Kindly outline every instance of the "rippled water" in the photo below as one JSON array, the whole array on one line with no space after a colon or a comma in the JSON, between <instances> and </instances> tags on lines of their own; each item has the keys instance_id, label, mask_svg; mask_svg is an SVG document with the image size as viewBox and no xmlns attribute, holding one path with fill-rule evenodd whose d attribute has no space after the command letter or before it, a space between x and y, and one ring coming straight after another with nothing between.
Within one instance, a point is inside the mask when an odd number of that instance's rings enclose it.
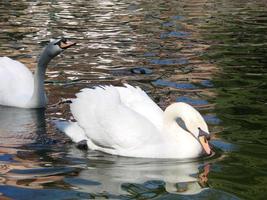
<instances>
[{"instance_id":1,"label":"rippled water","mask_svg":"<svg viewBox=\"0 0 267 200\"><path fill-rule=\"evenodd\" d=\"M211 1L194 0L170 1L91 1L9 1L5 0L0 2L0 56L8 56L22 62L33 70L39 53L50 38L65 36L76 41L77 46L66 51L52 61L47 73L46 88L50 102L47 109L34 109L30 110L0 107L0 199L86 199L91 198L134 199L264 199L267 195L266 191L267 143L266 131L267 109L266 59L267 47L267 6L266 1L241 1L237 0ZM209 158L192 161L184 161L123 158L90 151L79 151L71 141L53 127L52 119L70 118L67 100L82 88L99 84L109 84L120 85L125 82L142 87L163 109L172 101L184 101L196 107L206 119L213 134L213 143L215 154Z\"/></svg>"}]
</instances>

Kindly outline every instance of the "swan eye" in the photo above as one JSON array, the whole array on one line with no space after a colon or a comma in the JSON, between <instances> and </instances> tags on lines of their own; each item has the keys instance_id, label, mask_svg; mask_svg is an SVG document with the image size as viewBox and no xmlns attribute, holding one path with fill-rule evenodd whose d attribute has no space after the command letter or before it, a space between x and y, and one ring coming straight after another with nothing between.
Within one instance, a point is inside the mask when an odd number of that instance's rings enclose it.
<instances>
[{"instance_id":1,"label":"swan eye","mask_svg":"<svg viewBox=\"0 0 267 200\"><path fill-rule=\"evenodd\" d=\"M67 38L63 38L61 39L54 44L54 45L58 45L62 50L63 48L63 50L68 48L74 45L76 45L76 42L72 42L66 39Z\"/></svg>"},{"instance_id":2,"label":"swan eye","mask_svg":"<svg viewBox=\"0 0 267 200\"><path fill-rule=\"evenodd\" d=\"M203 131L200 127L198 127L199 131L199 136L198 137L204 136L206 140L210 140L210 136L207 132Z\"/></svg>"}]
</instances>

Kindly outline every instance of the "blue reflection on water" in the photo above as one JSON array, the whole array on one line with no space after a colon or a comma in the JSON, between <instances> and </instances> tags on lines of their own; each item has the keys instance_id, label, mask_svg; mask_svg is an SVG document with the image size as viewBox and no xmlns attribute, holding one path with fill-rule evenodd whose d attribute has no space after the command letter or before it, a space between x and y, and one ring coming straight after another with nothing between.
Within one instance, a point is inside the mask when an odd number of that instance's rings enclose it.
<instances>
[{"instance_id":1,"label":"blue reflection on water","mask_svg":"<svg viewBox=\"0 0 267 200\"><path fill-rule=\"evenodd\" d=\"M162 33L160 37L162 38L160 39L163 39L169 37L178 37L176 38L185 37L189 35L189 33L188 32L178 31L170 31L172 32Z\"/></svg>"},{"instance_id":2,"label":"blue reflection on water","mask_svg":"<svg viewBox=\"0 0 267 200\"><path fill-rule=\"evenodd\" d=\"M202 80L200 84L206 87L214 87L214 84L209 80L203 80L203 82Z\"/></svg>"},{"instance_id":3,"label":"blue reflection on water","mask_svg":"<svg viewBox=\"0 0 267 200\"><path fill-rule=\"evenodd\" d=\"M194 85L190 83L177 83L165 80L159 79L153 82L152 83L157 86L162 86L171 87L179 89L194 89L198 88Z\"/></svg>"},{"instance_id":4,"label":"blue reflection on water","mask_svg":"<svg viewBox=\"0 0 267 200\"><path fill-rule=\"evenodd\" d=\"M177 100L175 101L179 102L183 102L187 103L191 105L207 105L208 103L208 101L201 99L195 99L185 96L181 96L175 99Z\"/></svg>"},{"instance_id":5,"label":"blue reflection on water","mask_svg":"<svg viewBox=\"0 0 267 200\"><path fill-rule=\"evenodd\" d=\"M175 20L181 20L185 17L178 15L170 17Z\"/></svg>"},{"instance_id":6,"label":"blue reflection on water","mask_svg":"<svg viewBox=\"0 0 267 200\"><path fill-rule=\"evenodd\" d=\"M184 58L179 58L181 59L154 59L150 60L151 65L152 64L161 65L170 65L179 64L181 65L186 64L188 63L188 59Z\"/></svg>"},{"instance_id":7,"label":"blue reflection on water","mask_svg":"<svg viewBox=\"0 0 267 200\"><path fill-rule=\"evenodd\" d=\"M4 195L14 199L27 200L33 199L44 200L51 199L49 200L56 199L67 199L65 198L72 199L88 199L92 197L89 193L81 192L77 192L72 190L60 189L39 189L23 188L12 186L4 185L0 185L0 193L3 193Z\"/></svg>"},{"instance_id":8,"label":"blue reflection on water","mask_svg":"<svg viewBox=\"0 0 267 200\"><path fill-rule=\"evenodd\" d=\"M169 27L174 26L174 23L172 22L165 22L161 24L165 27Z\"/></svg>"},{"instance_id":9,"label":"blue reflection on water","mask_svg":"<svg viewBox=\"0 0 267 200\"><path fill-rule=\"evenodd\" d=\"M9 154L0 154L0 161L5 161L12 162L16 162L13 160L13 156Z\"/></svg>"},{"instance_id":10,"label":"blue reflection on water","mask_svg":"<svg viewBox=\"0 0 267 200\"><path fill-rule=\"evenodd\" d=\"M210 141L211 144L225 152L231 152L237 149L237 146L222 140L218 140L214 139Z\"/></svg>"},{"instance_id":11,"label":"blue reflection on water","mask_svg":"<svg viewBox=\"0 0 267 200\"><path fill-rule=\"evenodd\" d=\"M210 114L205 115L203 116L205 120L206 121L210 124L217 125L221 123L221 121L216 115Z\"/></svg>"}]
</instances>

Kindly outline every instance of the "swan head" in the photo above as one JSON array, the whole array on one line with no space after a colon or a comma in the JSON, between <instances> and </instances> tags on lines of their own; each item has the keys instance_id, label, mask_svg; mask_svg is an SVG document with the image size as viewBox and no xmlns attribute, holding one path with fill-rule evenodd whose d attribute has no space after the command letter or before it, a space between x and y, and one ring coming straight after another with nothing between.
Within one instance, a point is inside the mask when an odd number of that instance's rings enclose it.
<instances>
[{"instance_id":1,"label":"swan head","mask_svg":"<svg viewBox=\"0 0 267 200\"><path fill-rule=\"evenodd\" d=\"M211 154L211 149L208 140L210 140L210 135L207 124L199 112L194 108L188 104L182 102L178 102L172 104L166 108L165 113L164 111L165 122L170 123L174 122L178 124L178 126L184 130L184 134L185 132L189 138L193 136L201 145L205 153L209 155Z\"/></svg>"},{"instance_id":2,"label":"swan head","mask_svg":"<svg viewBox=\"0 0 267 200\"><path fill-rule=\"evenodd\" d=\"M45 49L45 53L51 58L53 58L60 54L62 52L66 49L76 44L75 42L72 42L65 38L61 38L61 39L50 40L50 42Z\"/></svg>"}]
</instances>

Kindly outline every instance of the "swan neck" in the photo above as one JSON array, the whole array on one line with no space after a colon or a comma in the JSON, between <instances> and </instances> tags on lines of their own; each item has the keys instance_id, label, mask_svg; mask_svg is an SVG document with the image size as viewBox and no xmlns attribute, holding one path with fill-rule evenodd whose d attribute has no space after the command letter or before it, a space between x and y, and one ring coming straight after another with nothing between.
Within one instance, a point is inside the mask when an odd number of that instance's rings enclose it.
<instances>
[{"instance_id":1,"label":"swan neck","mask_svg":"<svg viewBox=\"0 0 267 200\"><path fill-rule=\"evenodd\" d=\"M167 107L164 113L164 122L167 126L172 124L176 124L180 129L182 129L188 133L189 133L195 137L198 137L199 133L199 126L203 130L208 133L208 129L207 125L205 121L199 112L191 106L185 103L179 102L177 102Z\"/></svg>"},{"instance_id":2,"label":"swan neck","mask_svg":"<svg viewBox=\"0 0 267 200\"><path fill-rule=\"evenodd\" d=\"M164 124L168 125L166 126L173 124L177 124L176 121L176 119L180 117L180 118L184 118L183 117L181 114L183 113L179 112L179 108L176 104L172 104L165 109L163 119L164 117Z\"/></svg>"},{"instance_id":3,"label":"swan neck","mask_svg":"<svg viewBox=\"0 0 267 200\"><path fill-rule=\"evenodd\" d=\"M192 116L192 108L188 105L180 102L178 103L174 103L167 107L165 111L164 110L164 115L163 117L165 129L167 129L167 127L171 127L172 130L175 130L175 135L178 135L182 137L183 134L185 138L186 137L194 137L196 136L192 134L191 130L193 121L192 120L194 116L193 114Z\"/></svg>"},{"instance_id":4,"label":"swan neck","mask_svg":"<svg viewBox=\"0 0 267 200\"><path fill-rule=\"evenodd\" d=\"M176 119L180 117L183 118L180 115L179 109L173 104L172 104L166 108L163 115L163 121L164 127L163 127L166 133L165 134L167 133L168 137L172 138L174 140L180 140L180 137L186 133L184 129L181 127L179 125L176 121Z\"/></svg>"},{"instance_id":5,"label":"swan neck","mask_svg":"<svg viewBox=\"0 0 267 200\"><path fill-rule=\"evenodd\" d=\"M46 69L48 64L52 59L51 55L50 57L47 51L47 49L45 49L42 54L41 54L39 59L38 62L37 69L44 69L45 72Z\"/></svg>"},{"instance_id":6,"label":"swan neck","mask_svg":"<svg viewBox=\"0 0 267 200\"><path fill-rule=\"evenodd\" d=\"M38 62L36 69L34 73L34 88L32 97L30 101L30 107L36 107L34 108L40 107L44 107L46 104L46 98L44 85L45 75L46 69L48 64L51 60L52 58L47 54L46 49L45 49L43 53L41 55Z\"/></svg>"}]
</instances>

